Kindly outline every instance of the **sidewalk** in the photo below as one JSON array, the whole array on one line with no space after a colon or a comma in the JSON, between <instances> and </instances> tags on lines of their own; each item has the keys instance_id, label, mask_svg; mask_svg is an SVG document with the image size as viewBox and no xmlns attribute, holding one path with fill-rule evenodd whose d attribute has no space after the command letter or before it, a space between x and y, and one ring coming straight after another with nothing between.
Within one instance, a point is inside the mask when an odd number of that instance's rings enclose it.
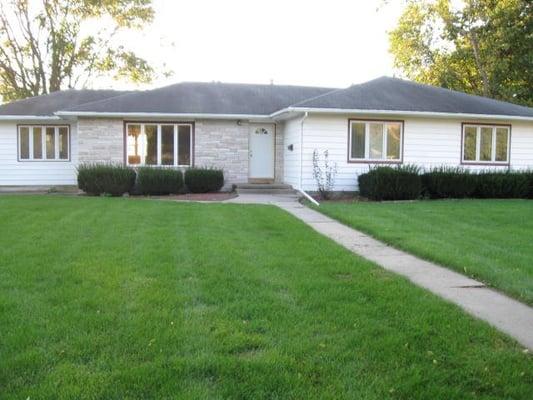
<instances>
[{"instance_id":1,"label":"sidewalk","mask_svg":"<svg viewBox=\"0 0 533 400\"><path fill-rule=\"evenodd\" d=\"M266 196L242 195L227 202L237 203L250 203L273 204L288 212L308 225L318 232L333 240L354 253L376 263L385 269L404 276L417 285L424 288L445 299L456 304L472 315L487 322L491 325L512 337L524 346L533 351L533 308L510 298L494 290L488 288L480 282L438 265L418 258L405 252L393 248L364 234L303 205L296 201L295 197L290 198L275 196Z\"/></svg>"}]
</instances>

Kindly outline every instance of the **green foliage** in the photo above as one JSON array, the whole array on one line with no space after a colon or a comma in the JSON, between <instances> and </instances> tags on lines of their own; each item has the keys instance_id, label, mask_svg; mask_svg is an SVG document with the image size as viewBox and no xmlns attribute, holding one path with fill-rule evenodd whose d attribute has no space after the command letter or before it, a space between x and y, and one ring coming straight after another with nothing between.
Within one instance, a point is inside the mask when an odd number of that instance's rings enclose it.
<instances>
[{"instance_id":1,"label":"green foliage","mask_svg":"<svg viewBox=\"0 0 533 400\"><path fill-rule=\"evenodd\" d=\"M434 199L441 198L466 198L471 197L475 190L475 175L471 174L469 170L453 167L437 167L422 175L422 181L424 192L425 194Z\"/></svg>"},{"instance_id":2,"label":"green foliage","mask_svg":"<svg viewBox=\"0 0 533 400\"><path fill-rule=\"evenodd\" d=\"M324 202L316 209L348 225L367 233L389 244L478 279L533 306L533 239L533 202L529 200L468 200L448 200L418 201L405 203L375 202Z\"/></svg>"},{"instance_id":3,"label":"green foliage","mask_svg":"<svg viewBox=\"0 0 533 400\"><path fill-rule=\"evenodd\" d=\"M379 167L373 168L367 173L359 175L358 179L360 194L364 197L374 200L382 201L383 200L407 200L416 199L420 196L422 189L421 179L419 173L419 168L412 165L389 167Z\"/></svg>"},{"instance_id":4,"label":"green foliage","mask_svg":"<svg viewBox=\"0 0 533 400\"><path fill-rule=\"evenodd\" d=\"M533 3L529 0L468 0L458 9L454 7L457 2L450 0L409 0L396 27L390 34L390 49L394 57L396 67L403 71L406 76L416 81L527 105L533 105L533 70L531 66L533 62Z\"/></svg>"},{"instance_id":5,"label":"green foliage","mask_svg":"<svg viewBox=\"0 0 533 400\"><path fill-rule=\"evenodd\" d=\"M190 168L185 171L185 184L189 191L196 193L217 192L224 186L224 176L222 170L213 168Z\"/></svg>"},{"instance_id":6,"label":"green foliage","mask_svg":"<svg viewBox=\"0 0 533 400\"><path fill-rule=\"evenodd\" d=\"M154 399L270 399L459 400L530 399L533 387L531 355L506 335L425 290L353 254L276 207L256 205L182 203L131 199L43 196L0 196L0 330L0 390L2 399L77 399L81 400ZM361 203L368 208L352 208L352 213L371 221L390 222L379 232L400 238L413 223L444 246L452 234L455 240L447 248L449 255L464 258L465 250L480 257L497 248L502 259L507 253L531 269L533 220L522 221L528 207L508 200L486 212L480 205L493 202L480 201L458 216L455 209L430 224L423 216L433 216L431 209L414 212L401 219L404 208L457 202L418 202L399 204ZM523 277L522 284L533 286L532 275L518 275L505 259L503 265L511 276ZM491 241L481 242L494 225L495 219L507 228L504 233L497 229ZM487 222L486 230L478 232L480 213ZM463 214L470 218L465 226L461 225ZM457 224L443 233L449 222ZM460 237L466 226L466 240Z\"/></svg>"},{"instance_id":7,"label":"green foliage","mask_svg":"<svg viewBox=\"0 0 533 400\"><path fill-rule=\"evenodd\" d=\"M145 195L157 195L178 194L183 188L183 175L182 171L168 168L162 168L142 167L137 170L137 184L139 192Z\"/></svg>"},{"instance_id":8,"label":"green foliage","mask_svg":"<svg viewBox=\"0 0 533 400\"><path fill-rule=\"evenodd\" d=\"M148 62L114 41L116 35L129 29L145 28L153 19L154 13L150 0L44 0L30 4L27 0L13 0L0 3L0 97L8 101L44 94L72 87L87 87L93 78L104 75L136 82L149 82L154 74L154 70ZM94 22L97 18L107 21L95 29Z\"/></svg>"},{"instance_id":9,"label":"green foliage","mask_svg":"<svg viewBox=\"0 0 533 400\"><path fill-rule=\"evenodd\" d=\"M126 193L130 193L134 187L136 176L135 171L131 168L118 164L90 164L83 164L78 167L78 187L89 195L100 195L104 194L114 196L120 196Z\"/></svg>"},{"instance_id":10,"label":"green foliage","mask_svg":"<svg viewBox=\"0 0 533 400\"><path fill-rule=\"evenodd\" d=\"M484 172L476 175L475 190L472 197L481 198L526 198L529 191L527 175L523 173L507 171L508 172Z\"/></svg>"}]
</instances>

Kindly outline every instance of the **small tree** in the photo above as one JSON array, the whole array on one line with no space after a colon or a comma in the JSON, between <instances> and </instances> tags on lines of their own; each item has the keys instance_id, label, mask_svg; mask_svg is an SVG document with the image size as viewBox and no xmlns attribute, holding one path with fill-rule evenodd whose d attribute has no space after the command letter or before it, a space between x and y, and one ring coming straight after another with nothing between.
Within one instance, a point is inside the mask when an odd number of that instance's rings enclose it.
<instances>
[{"instance_id":1,"label":"small tree","mask_svg":"<svg viewBox=\"0 0 533 400\"><path fill-rule=\"evenodd\" d=\"M323 152L324 157L323 166L320 165L320 159L319 152L316 148L313 152L313 177L316 182L318 191L322 199L326 200L331 198L331 192L334 187L336 172L337 174L337 164L329 162L329 153L328 149Z\"/></svg>"}]
</instances>

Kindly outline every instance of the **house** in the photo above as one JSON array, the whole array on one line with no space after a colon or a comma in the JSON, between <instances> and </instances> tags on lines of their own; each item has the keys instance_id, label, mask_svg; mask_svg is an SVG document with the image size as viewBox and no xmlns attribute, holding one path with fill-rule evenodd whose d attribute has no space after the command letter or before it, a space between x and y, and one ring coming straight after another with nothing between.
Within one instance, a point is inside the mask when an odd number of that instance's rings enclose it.
<instances>
[{"instance_id":1,"label":"house","mask_svg":"<svg viewBox=\"0 0 533 400\"><path fill-rule=\"evenodd\" d=\"M224 168L227 188L236 183L283 183L308 191L317 190L312 175L312 156L315 149L329 151L330 160L337 163L336 190L357 190L357 176L377 164L417 164L426 168L436 166L462 166L476 170L489 168L499 170L533 168L533 109L512 104L394 78L383 77L343 89L291 86L211 83L181 83L147 91L120 92L107 90L68 90L0 105L0 187L75 185L77 164L89 162L116 162L133 166L158 165L171 167L212 166Z\"/></svg>"}]
</instances>

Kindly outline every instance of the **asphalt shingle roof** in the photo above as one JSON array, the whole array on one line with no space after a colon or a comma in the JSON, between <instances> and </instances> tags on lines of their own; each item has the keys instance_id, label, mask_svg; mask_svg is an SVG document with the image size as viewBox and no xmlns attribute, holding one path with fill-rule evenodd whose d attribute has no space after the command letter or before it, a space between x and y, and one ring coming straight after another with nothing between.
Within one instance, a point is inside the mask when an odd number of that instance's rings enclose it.
<instances>
[{"instance_id":1,"label":"asphalt shingle roof","mask_svg":"<svg viewBox=\"0 0 533 400\"><path fill-rule=\"evenodd\" d=\"M401 79L386 77L383 77L344 89L340 89L323 95L294 104L293 107L313 108L359 110L408 111L446 113L481 114L533 117L533 108L525 107L484 97L476 96L429 85L425 85Z\"/></svg>"},{"instance_id":2,"label":"asphalt shingle roof","mask_svg":"<svg viewBox=\"0 0 533 400\"><path fill-rule=\"evenodd\" d=\"M105 100L67 108L65 111L104 112L132 112L182 114L235 114L268 115L292 104L334 90L329 88L295 86L244 84L184 82L148 91L137 92Z\"/></svg>"},{"instance_id":3,"label":"asphalt shingle roof","mask_svg":"<svg viewBox=\"0 0 533 400\"><path fill-rule=\"evenodd\" d=\"M488 115L500 115L533 118L533 109L513 104L395 78L382 77L377 79L343 89L298 86L243 84L184 82L152 90L123 92L110 90L68 90L18 101L0 106L0 115L19 115L50 116L59 111L90 113L219 114L258 115L267 116L288 107L299 108L357 110L374 110L402 112L454 113Z\"/></svg>"},{"instance_id":4,"label":"asphalt shingle roof","mask_svg":"<svg viewBox=\"0 0 533 400\"><path fill-rule=\"evenodd\" d=\"M91 102L129 93L128 91L102 90L75 90L71 89L69 90L59 91L44 95L33 97L0 105L0 115L42 116L53 116L55 112L66 108L85 103Z\"/></svg>"}]
</instances>

